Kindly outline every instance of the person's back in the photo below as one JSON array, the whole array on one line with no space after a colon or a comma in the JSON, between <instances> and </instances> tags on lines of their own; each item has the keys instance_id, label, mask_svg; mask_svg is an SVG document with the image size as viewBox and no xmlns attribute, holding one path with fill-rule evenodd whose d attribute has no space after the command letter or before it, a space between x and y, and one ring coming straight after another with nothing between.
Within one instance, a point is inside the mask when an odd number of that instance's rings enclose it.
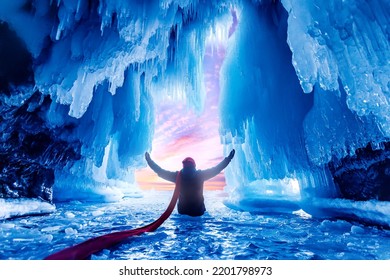
<instances>
[{"instance_id":1,"label":"person's back","mask_svg":"<svg viewBox=\"0 0 390 280\"><path fill-rule=\"evenodd\" d=\"M180 177L180 192L178 204L178 213L193 216L202 216L206 210L204 202L203 189L204 181L208 180L217 175L229 164L234 155L235 151L233 149L230 154L215 167L205 170L196 170L196 166L195 162L192 158L188 157L183 160L183 168L181 171L173 172L165 170L156 164L150 157L149 153L145 153L145 159L152 170L156 172L158 176L169 181L176 182L178 172L181 172Z\"/></svg>"},{"instance_id":2,"label":"person's back","mask_svg":"<svg viewBox=\"0 0 390 280\"><path fill-rule=\"evenodd\" d=\"M201 171L196 170L195 168L188 167L182 169L181 174L181 188L179 198L178 207L178 211L180 214L184 214L192 216L198 216L203 215L206 209L204 204L203 189L203 185L204 181L202 177Z\"/></svg>"}]
</instances>

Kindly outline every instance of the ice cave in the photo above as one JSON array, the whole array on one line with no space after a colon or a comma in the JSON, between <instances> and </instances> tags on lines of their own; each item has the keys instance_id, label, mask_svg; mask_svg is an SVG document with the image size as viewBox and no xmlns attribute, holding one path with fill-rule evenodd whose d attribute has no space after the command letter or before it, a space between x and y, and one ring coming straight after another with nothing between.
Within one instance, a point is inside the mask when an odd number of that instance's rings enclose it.
<instances>
[{"instance_id":1,"label":"ice cave","mask_svg":"<svg viewBox=\"0 0 390 280\"><path fill-rule=\"evenodd\" d=\"M136 173L147 166L144 153L163 151L167 146L156 140L162 133L174 135L167 125L189 127L181 120L201 118L202 124L192 127L188 153L194 157L203 152L214 159L216 149L222 159L234 148L236 155L224 172L223 189L218 191L208 190L206 196L210 196L207 218L184 219L183 224L201 231L212 223L215 242L220 239L219 233L231 234L237 230L231 224L246 220L250 230L241 229L240 237L222 238L225 243L201 246L201 251L178 250L164 253L165 248L180 238L181 216L174 212L164 228L125 248L104 251L93 257L107 259L189 259L189 251L192 258L237 259L266 258L281 259L390 259L390 1L386 0L208 0L21 0L0 1L0 237L4 246L0 251L0 259L41 259L50 253L112 229L137 226L164 211L173 189L146 191L140 186ZM255 231L262 238L286 243L292 249L284 255L282 249L263 248L254 241L247 245L248 231ZM212 67L216 72L218 99L210 106L210 86L204 79ZM215 133L218 147L206 141L209 134L200 135L198 129L201 125ZM330 232L338 237L329 239L326 250L317 245L309 236L322 240ZM208 58L218 56L220 64L207 68ZM158 243L160 247L147 253L142 247ZM178 145L170 149L171 157L178 158ZM164 104L171 105L162 118L160 114ZM365 235L366 244L359 244L357 235ZM213 110L215 116L200 116ZM205 240L190 240L198 246ZM222 203L217 207L211 203L215 199ZM286 226L286 233L280 229L281 224ZM276 227L280 235L271 234ZM306 233L311 226L316 232Z\"/></svg>"}]
</instances>

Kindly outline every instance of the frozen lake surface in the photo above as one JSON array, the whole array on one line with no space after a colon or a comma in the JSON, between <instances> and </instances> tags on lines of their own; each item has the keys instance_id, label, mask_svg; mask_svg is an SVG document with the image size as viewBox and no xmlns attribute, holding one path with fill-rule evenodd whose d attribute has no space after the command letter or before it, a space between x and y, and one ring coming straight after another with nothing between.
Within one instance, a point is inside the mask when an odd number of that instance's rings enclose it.
<instances>
[{"instance_id":1,"label":"frozen lake surface","mask_svg":"<svg viewBox=\"0 0 390 280\"><path fill-rule=\"evenodd\" d=\"M390 259L390 231L373 226L366 226L358 223L339 220L320 220L312 218L300 210L294 213L254 214L233 210L222 204L227 195L219 191L205 192L207 213L201 217L180 216L175 209L169 219L159 228L153 232L130 238L126 242L92 256L92 259L112 259L116 260L133 259L141 260L194 259L218 259L222 260L249 259L329 259L333 260L346 259ZM129 198L121 202L93 204L76 202L57 204L55 212L47 215L25 217L0 221L0 259L41 259L64 248L77 244L89 238L110 232L140 227L154 221L166 208L170 200L172 192L166 191L149 191L139 198Z\"/></svg>"}]
</instances>

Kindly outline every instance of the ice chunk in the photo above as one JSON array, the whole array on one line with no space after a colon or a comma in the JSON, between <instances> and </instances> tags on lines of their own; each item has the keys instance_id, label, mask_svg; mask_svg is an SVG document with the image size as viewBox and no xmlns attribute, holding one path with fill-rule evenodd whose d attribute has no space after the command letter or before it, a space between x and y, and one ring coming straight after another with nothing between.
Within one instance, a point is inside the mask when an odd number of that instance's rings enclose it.
<instances>
[{"instance_id":1,"label":"ice chunk","mask_svg":"<svg viewBox=\"0 0 390 280\"><path fill-rule=\"evenodd\" d=\"M351 228L351 233L356 234L363 234L365 232L364 228L363 228L359 226L353 225Z\"/></svg>"},{"instance_id":2,"label":"ice chunk","mask_svg":"<svg viewBox=\"0 0 390 280\"><path fill-rule=\"evenodd\" d=\"M95 210L97 211L93 211L92 214L92 215L96 217L96 216L100 216L104 214L104 212L100 210Z\"/></svg>"},{"instance_id":3,"label":"ice chunk","mask_svg":"<svg viewBox=\"0 0 390 280\"><path fill-rule=\"evenodd\" d=\"M52 213L56 210L55 206L49 203L41 201L37 199L0 199L0 220L14 217L31 215Z\"/></svg>"},{"instance_id":4,"label":"ice chunk","mask_svg":"<svg viewBox=\"0 0 390 280\"><path fill-rule=\"evenodd\" d=\"M70 227L65 229L65 233L68 235L74 235L78 233L78 231L77 230Z\"/></svg>"},{"instance_id":5,"label":"ice chunk","mask_svg":"<svg viewBox=\"0 0 390 280\"><path fill-rule=\"evenodd\" d=\"M42 228L41 231L44 232L58 232L61 228L63 226L50 226L48 227Z\"/></svg>"},{"instance_id":6,"label":"ice chunk","mask_svg":"<svg viewBox=\"0 0 390 280\"><path fill-rule=\"evenodd\" d=\"M71 219L75 217L75 214L71 213L73 212L68 211L66 212L65 213L65 217L69 219Z\"/></svg>"},{"instance_id":7,"label":"ice chunk","mask_svg":"<svg viewBox=\"0 0 390 280\"><path fill-rule=\"evenodd\" d=\"M0 227L6 229L11 229L15 228L15 224L11 223L2 223L1 222Z\"/></svg>"}]
</instances>

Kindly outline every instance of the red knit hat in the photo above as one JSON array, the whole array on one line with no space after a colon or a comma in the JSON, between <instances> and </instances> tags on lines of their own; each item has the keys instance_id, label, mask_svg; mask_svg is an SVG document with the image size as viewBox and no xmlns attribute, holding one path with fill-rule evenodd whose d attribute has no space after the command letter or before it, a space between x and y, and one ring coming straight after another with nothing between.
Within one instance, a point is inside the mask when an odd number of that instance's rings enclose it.
<instances>
[{"instance_id":1,"label":"red knit hat","mask_svg":"<svg viewBox=\"0 0 390 280\"><path fill-rule=\"evenodd\" d=\"M186 157L182 162L183 163L183 167L187 166L191 166L195 167L196 165L195 161L194 159L190 157Z\"/></svg>"}]
</instances>

